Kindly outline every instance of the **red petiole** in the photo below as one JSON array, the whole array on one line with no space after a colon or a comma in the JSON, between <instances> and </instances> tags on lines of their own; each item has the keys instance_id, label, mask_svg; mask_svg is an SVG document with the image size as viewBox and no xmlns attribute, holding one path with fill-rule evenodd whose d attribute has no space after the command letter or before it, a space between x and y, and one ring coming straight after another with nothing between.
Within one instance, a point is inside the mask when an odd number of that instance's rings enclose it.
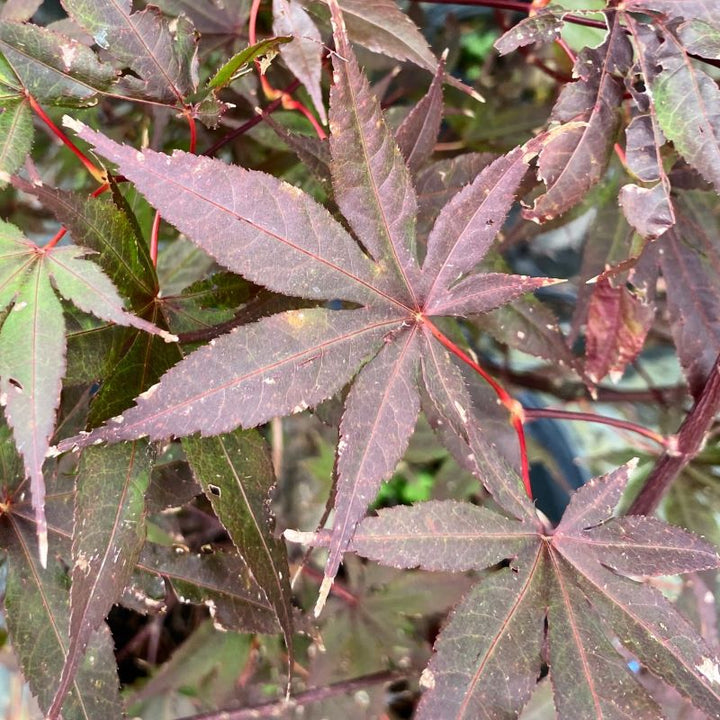
<instances>
[{"instance_id":1,"label":"red petiole","mask_svg":"<svg viewBox=\"0 0 720 720\"><path fill-rule=\"evenodd\" d=\"M489 384L496 394L499 400L510 412L510 420L518 439L521 461L521 473L524 487L529 499L533 499L529 473L529 465L527 451L527 445L524 430L525 415L522 405L515 399L510 396L508 392L473 359L437 328L432 322L424 318L423 323L443 346L474 370Z\"/></svg>"}]
</instances>

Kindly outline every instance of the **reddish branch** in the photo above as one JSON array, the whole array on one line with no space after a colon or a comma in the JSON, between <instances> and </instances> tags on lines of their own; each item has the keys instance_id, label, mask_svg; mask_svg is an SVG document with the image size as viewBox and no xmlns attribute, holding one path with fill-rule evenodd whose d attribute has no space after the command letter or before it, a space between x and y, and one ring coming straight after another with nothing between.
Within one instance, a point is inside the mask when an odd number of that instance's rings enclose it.
<instances>
[{"instance_id":1,"label":"reddish branch","mask_svg":"<svg viewBox=\"0 0 720 720\"><path fill-rule=\"evenodd\" d=\"M400 673L390 670L386 670L352 679L338 682L322 687L312 688L290 697L289 701L281 700L243 709L218 711L186 717L180 720L255 720L259 718L276 718L287 717L289 711L294 707L320 702L330 698L353 693L373 685L383 684L403 677Z\"/></svg>"},{"instance_id":2,"label":"reddish branch","mask_svg":"<svg viewBox=\"0 0 720 720\"><path fill-rule=\"evenodd\" d=\"M682 470L702 448L708 431L716 415L720 409L720 354L710 373L702 392L695 405L684 421L671 448L668 448L658 460L638 496L632 504L627 514L646 515L655 511L664 495L674 480Z\"/></svg>"},{"instance_id":3,"label":"reddish branch","mask_svg":"<svg viewBox=\"0 0 720 720\"><path fill-rule=\"evenodd\" d=\"M311 124L315 132L319 139L325 140L327 136L325 132L311 111L301 102L291 97L287 91L282 91L278 90L272 86L263 72L258 61L255 64L259 74L261 85L266 96L270 99L275 100L279 99L282 105L285 109L298 111L306 117ZM256 44L257 40L256 32L257 18L260 4L262 0L253 0L251 7L249 19L249 41L251 46Z\"/></svg>"},{"instance_id":4,"label":"reddish branch","mask_svg":"<svg viewBox=\"0 0 720 720\"><path fill-rule=\"evenodd\" d=\"M26 91L25 95L32 109L43 121L55 136L73 152L92 176L101 184L105 182L104 172L95 165L50 118L32 95Z\"/></svg>"},{"instance_id":5,"label":"reddish branch","mask_svg":"<svg viewBox=\"0 0 720 720\"><path fill-rule=\"evenodd\" d=\"M603 424L626 430L643 436L665 447L669 445L670 441L662 435L630 421L591 413L570 411L550 408L530 408L524 407L524 413L526 421L541 419L575 420Z\"/></svg>"},{"instance_id":6,"label":"reddish branch","mask_svg":"<svg viewBox=\"0 0 720 720\"><path fill-rule=\"evenodd\" d=\"M203 153L203 155L210 156L214 155L220 148L236 139L248 131L253 127L263 121L265 117L279 109L282 105L282 96L269 103L266 108L237 128L220 139ZM284 95L288 95L295 91L301 84L300 80L296 79L282 91Z\"/></svg>"}]
</instances>

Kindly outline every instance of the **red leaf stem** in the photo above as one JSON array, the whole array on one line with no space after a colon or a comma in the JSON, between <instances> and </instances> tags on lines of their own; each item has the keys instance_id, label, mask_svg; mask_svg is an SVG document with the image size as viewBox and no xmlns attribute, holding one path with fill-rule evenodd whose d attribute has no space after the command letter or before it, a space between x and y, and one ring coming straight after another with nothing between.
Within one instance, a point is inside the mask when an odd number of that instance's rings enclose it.
<instances>
[{"instance_id":1,"label":"red leaf stem","mask_svg":"<svg viewBox=\"0 0 720 720\"><path fill-rule=\"evenodd\" d=\"M620 428L641 435L666 448L670 446L670 440L662 435L637 424L620 419L591 413L569 411L551 408L524 408L525 421L531 421L543 418L548 418L562 420L577 420L602 424Z\"/></svg>"},{"instance_id":2,"label":"red leaf stem","mask_svg":"<svg viewBox=\"0 0 720 720\"><path fill-rule=\"evenodd\" d=\"M444 334L431 322L427 318L423 318L423 322L433 335L442 345L476 372L491 386L501 403L507 408L511 415L510 419L517 436L520 449L522 478L527 495L532 501L533 497L529 474L529 466L526 441L524 431L524 410L521 404L515 399L473 359Z\"/></svg>"},{"instance_id":3,"label":"red leaf stem","mask_svg":"<svg viewBox=\"0 0 720 720\"><path fill-rule=\"evenodd\" d=\"M150 256L153 266L157 266L159 238L159 232L161 220L161 216L159 212L156 212L152 224L150 240Z\"/></svg>"},{"instance_id":4,"label":"red leaf stem","mask_svg":"<svg viewBox=\"0 0 720 720\"><path fill-rule=\"evenodd\" d=\"M268 104L266 108L237 128L220 139L201 154L207 156L213 156L220 148L249 131L256 125L263 121L265 117L274 112L282 106L282 96ZM282 91L284 96L289 95L295 91L302 83L296 78Z\"/></svg>"},{"instance_id":5,"label":"red leaf stem","mask_svg":"<svg viewBox=\"0 0 720 720\"><path fill-rule=\"evenodd\" d=\"M302 113L308 120L311 124L315 132L320 140L325 140L327 136L324 130L311 111L301 102L290 97L288 90L278 90L272 86L260 69L260 63L256 60L255 65L260 75L261 85L266 96L270 99L276 101L280 101L284 109L297 111ZM256 27L258 14L261 0L253 0L250 12L248 33L250 46L257 43L257 34Z\"/></svg>"},{"instance_id":6,"label":"red leaf stem","mask_svg":"<svg viewBox=\"0 0 720 720\"><path fill-rule=\"evenodd\" d=\"M156 212L152 223L150 242L150 256L153 266L157 267L157 261L159 241L159 234L161 219L160 213ZM187 108L184 114L189 126L190 134L189 152L194 154L196 150L197 138L197 129L195 119L190 113L189 108Z\"/></svg>"},{"instance_id":7,"label":"red leaf stem","mask_svg":"<svg viewBox=\"0 0 720 720\"><path fill-rule=\"evenodd\" d=\"M91 175L101 184L105 182L104 172L94 165L91 161L49 117L34 97L26 90L25 94L32 109L43 121L57 138L61 140L78 158Z\"/></svg>"}]
</instances>

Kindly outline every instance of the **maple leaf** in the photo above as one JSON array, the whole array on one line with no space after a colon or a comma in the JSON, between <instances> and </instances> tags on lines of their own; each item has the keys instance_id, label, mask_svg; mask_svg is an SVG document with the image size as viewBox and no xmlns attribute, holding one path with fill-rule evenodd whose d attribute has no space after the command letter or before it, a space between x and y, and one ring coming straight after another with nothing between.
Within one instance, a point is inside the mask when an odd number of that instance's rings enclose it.
<instances>
[{"instance_id":1,"label":"maple leaf","mask_svg":"<svg viewBox=\"0 0 720 720\"><path fill-rule=\"evenodd\" d=\"M168 220L227 268L271 290L312 300L345 300L361 306L354 309L311 308L280 313L237 328L183 359L118 420L83 437L65 441L60 448L148 436L152 439L193 434L214 435L263 423L276 416L302 411L330 397L357 375L348 393L340 430L334 535L318 608L322 605L358 521L403 454L420 410L420 358L430 344L442 355L440 381L455 368L446 350L439 345L431 317L487 312L553 280L474 271L492 243L513 202L515 192L544 139L536 140L496 160L443 207L428 240L427 256L421 268L416 252L415 224L417 200L408 169L349 45L339 8L332 7L338 58L330 101L332 176L336 202L360 241L362 248L327 211L299 190L268 175L177 152L170 157L148 150L139 153L77 123L77 132L120 169ZM440 404L441 414L459 412L451 400Z\"/></svg>"},{"instance_id":2,"label":"maple leaf","mask_svg":"<svg viewBox=\"0 0 720 720\"><path fill-rule=\"evenodd\" d=\"M652 103L660 128L687 162L697 169L703 177L714 185L716 189L720 188L720 114L717 109L720 101L720 92L715 81L706 73L697 67L684 44L676 22L668 24L659 21L653 26L642 25L630 17L628 23L640 47L647 67L644 75L645 81L652 94ZM688 4L682 3L684 9Z\"/></svg>"},{"instance_id":3,"label":"maple leaf","mask_svg":"<svg viewBox=\"0 0 720 720\"><path fill-rule=\"evenodd\" d=\"M197 85L197 51L193 23L182 14L172 22L151 5L141 12L132 12L132 0L63 0L63 5L69 16L90 34L97 45L106 50L122 64L132 69L137 76L125 75L118 83L118 89L133 94L175 104L184 104L185 98L195 90Z\"/></svg>"},{"instance_id":4,"label":"maple leaf","mask_svg":"<svg viewBox=\"0 0 720 720\"><path fill-rule=\"evenodd\" d=\"M57 294L86 312L113 323L130 326L159 335L169 342L177 338L146 321L127 312L114 286L97 265L83 258L90 251L76 246L41 248L24 238L18 228L0 221L0 307L4 309L13 304L0 329L0 340L3 350L0 360L0 398L17 447L23 457L27 475L31 481L31 489L36 515L41 564L45 564L47 556L47 530L44 515L44 484L42 470L54 424L65 366L65 336L62 306Z\"/></svg>"},{"instance_id":5,"label":"maple leaf","mask_svg":"<svg viewBox=\"0 0 720 720\"><path fill-rule=\"evenodd\" d=\"M310 16L297 0L273 0L273 30L276 35L291 35L294 39L290 44L282 46L280 52L288 67L307 89L323 124L327 124L326 112L322 97L321 86L322 59L323 47L320 31Z\"/></svg>"},{"instance_id":6,"label":"maple leaf","mask_svg":"<svg viewBox=\"0 0 720 720\"><path fill-rule=\"evenodd\" d=\"M483 478L507 516L466 503L440 500L384 510L360 523L350 546L356 553L394 567L459 572L505 564L480 580L451 614L435 645L435 654L420 680L425 691L417 711L417 718L516 718L534 689L544 663L549 666L558 718L632 717L654 720L663 714L634 678L617 649L617 642L712 717L720 717L719 662L705 642L660 592L636 579L719 567L720 558L713 546L686 531L652 518L637 516L615 517L611 516L628 480L628 465L591 481L575 493L558 527L548 529L522 491L520 481L494 453L485 451L481 455ZM329 537L321 534L313 539L316 544L327 545Z\"/></svg>"},{"instance_id":7,"label":"maple leaf","mask_svg":"<svg viewBox=\"0 0 720 720\"><path fill-rule=\"evenodd\" d=\"M533 208L525 211L525 217L538 221L549 220L562 214L582 199L589 189L602 178L608 163L620 119L618 112L624 90L622 79L629 69L632 59L632 48L624 33L618 13L612 12L607 17L609 32L605 41L599 48L586 48L579 55L574 66L574 73L579 79L564 86L551 114L551 121L559 123L583 121L582 125L548 143L541 153L538 164L538 175L547 184L547 192L536 199Z\"/></svg>"}]
</instances>

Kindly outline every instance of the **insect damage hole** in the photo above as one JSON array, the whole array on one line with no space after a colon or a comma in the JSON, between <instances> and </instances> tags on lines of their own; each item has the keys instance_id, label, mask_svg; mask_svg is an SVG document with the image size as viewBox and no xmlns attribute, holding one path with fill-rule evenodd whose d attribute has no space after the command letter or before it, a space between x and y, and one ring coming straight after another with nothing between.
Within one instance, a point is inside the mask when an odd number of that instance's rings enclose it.
<instances>
[{"instance_id":1,"label":"insect damage hole","mask_svg":"<svg viewBox=\"0 0 720 720\"><path fill-rule=\"evenodd\" d=\"M209 483L208 488L211 494L217 497L221 497L221 488L215 485Z\"/></svg>"}]
</instances>

